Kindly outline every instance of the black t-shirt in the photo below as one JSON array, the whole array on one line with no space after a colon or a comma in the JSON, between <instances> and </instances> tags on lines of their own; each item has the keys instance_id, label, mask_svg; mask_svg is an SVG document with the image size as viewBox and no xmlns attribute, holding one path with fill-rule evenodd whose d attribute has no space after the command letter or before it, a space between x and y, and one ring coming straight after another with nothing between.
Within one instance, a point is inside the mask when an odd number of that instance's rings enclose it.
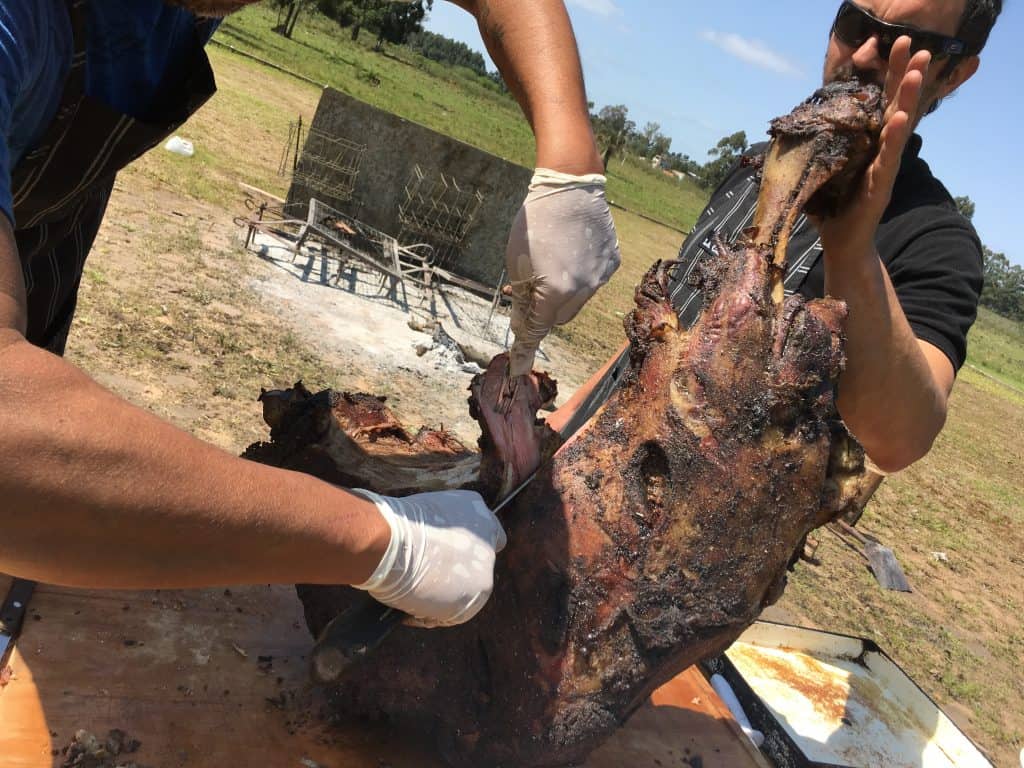
<instances>
[{"instance_id":1,"label":"black t-shirt","mask_svg":"<svg viewBox=\"0 0 1024 768\"><path fill-rule=\"evenodd\" d=\"M926 163L918 156L922 139L915 133L908 142L894 188L892 199L876 234L876 246L892 282L902 308L915 335L942 350L958 371L966 357L966 334L975 320L982 283L982 245L972 225L959 211L949 192L931 173ZM716 191L681 248L672 291L673 301L685 325L691 325L701 309L701 297L685 280L699 258L711 251L711 236L716 232L730 244L752 223L758 190L754 169L738 164ZM784 282L787 294L797 292L811 299L824 296L824 264L817 232L803 214L797 219L787 250L787 268ZM764 152L768 144L759 144L748 150L748 156Z\"/></svg>"}]
</instances>

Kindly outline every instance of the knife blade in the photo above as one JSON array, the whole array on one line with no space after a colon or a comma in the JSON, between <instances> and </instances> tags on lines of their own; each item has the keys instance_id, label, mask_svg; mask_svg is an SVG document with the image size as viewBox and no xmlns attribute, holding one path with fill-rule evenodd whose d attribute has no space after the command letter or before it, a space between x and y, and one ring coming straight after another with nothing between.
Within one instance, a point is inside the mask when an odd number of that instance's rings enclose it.
<instances>
[{"instance_id":1,"label":"knife blade","mask_svg":"<svg viewBox=\"0 0 1024 768\"><path fill-rule=\"evenodd\" d=\"M521 483L510 491L492 510L496 514L505 507L522 491L532 482L538 473L539 469L536 469Z\"/></svg>"},{"instance_id":2,"label":"knife blade","mask_svg":"<svg viewBox=\"0 0 1024 768\"><path fill-rule=\"evenodd\" d=\"M348 667L369 655L409 616L405 612L384 605L364 592L355 603L329 622L318 637L311 654L311 665L313 678L320 683L331 683L339 679ZM492 510L496 514L513 501L516 496L530 484L537 474L537 469L521 483L510 491Z\"/></svg>"},{"instance_id":3,"label":"knife blade","mask_svg":"<svg viewBox=\"0 0 1024 768\"><path fill-rule=\"evenodd\" d=\"M27 608L35 587L35 582L27 580L15 578L2 605L0 605L0 671L6 665L9 654L18 636L23 623Z\"/></svg>"}]
</instances>

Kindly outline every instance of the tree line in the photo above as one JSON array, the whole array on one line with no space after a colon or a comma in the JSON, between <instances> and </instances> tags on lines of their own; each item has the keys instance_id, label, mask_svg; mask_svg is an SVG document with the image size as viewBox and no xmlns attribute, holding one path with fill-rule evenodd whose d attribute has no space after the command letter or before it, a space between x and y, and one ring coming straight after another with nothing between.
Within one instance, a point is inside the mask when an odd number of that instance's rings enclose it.
<instances>
[{"instance_id":1,"label":"tree line","mask_svg":"<svg viewBox=\"0 0 1024 768\"><path fill-rule=\"evenodd\" d=\"M483 55L463 43L425 29L419 29L412 32L404 42L407 46L429 59L443 63L465 67L482 76L489 75Z\"/></svg>"},{"instance_id":2,"label":"tree line","mask_svg":"<svg viewBox=\"0 0 1024 768\"><path fill-rule=\"evenodd\" d=\"M1024 322L1024 267L1012 264L1004 253L998 253L983 245L982 249L983 255L984 285L980 301L982 305L1003 316L1018 321ZM975 212L975 203L967 196L960 196L955 199L959 212L971 221Z\"/></svg>"},{"instance_id":3,"label":"tree line","mask_svg":"<svg viewBox=\"0 0 1024 768\"><path fill-rule=\"evenodd\" d=\"M278 11L278 18L274 30L290 38L293 34L296 21L303 10L314 9L324 16L338 23L339 27L348 31L352 40L358 40L363 29L377 36L374 50L381 51L386 43L406 46L428 59L449 65L465 67L494 84L500 92L507 92L507 88L498 71L488 71L483 55L463 43L425 29L421 26L431 8L434 0L414 0L410 2L397 2L393 0L272 0Z\"/></svg>"},{"instance_id":4,"label":"tree line","mask_svg":"<svg viewBox=\"0 0 1024 768\"><path fill-rule=\"evenodd\" d=\"M648 122L641 129L629 118L628 109L625 105L610 105L591 113L591 120L597 141L601 149L605 169L613 157L629 155L649 160L659 157L661 169L684 173L705 189L714 189L723 181L736 161L749 147L745 131L740 131L723 138L707 152L710 159L702 164L689 156L671 150L672 139L661 132L661 126L655 122Z\"/></svg>"},{"instance_id":5,"label":"tree line","mask_svg":"<svg viewBox=\"0 0 1024 768\"><path fill-rule=\"evenodd\" d=\"M410 2L395 2L391 0L272 0L272 4L278 9L278 18L274 30L288 37L292 37L297 20L303 12L315 9L325 16L337 22L341 28L349 30L352 39L357 41L364 28L377 36L375 48L381 51L385 43L402 44L414 33L422 30L422 23L433 4L433 0L414 0Z\"/></svg>"},{"instance_id":6,"label":"tree line","mask_svg":"<svg viewBox=\"0 0 1024 768\"><path fill-rule=\"evenodd\" d=\"M449 65L465 67L481 77L485 78L495 85L500 92L507 93L508 89L499 72L487 69L486 62L482 54L463 43L425 29L420 28L412 32L404 42L407 47L428 59Z\"/></svg>"}]
</instances>

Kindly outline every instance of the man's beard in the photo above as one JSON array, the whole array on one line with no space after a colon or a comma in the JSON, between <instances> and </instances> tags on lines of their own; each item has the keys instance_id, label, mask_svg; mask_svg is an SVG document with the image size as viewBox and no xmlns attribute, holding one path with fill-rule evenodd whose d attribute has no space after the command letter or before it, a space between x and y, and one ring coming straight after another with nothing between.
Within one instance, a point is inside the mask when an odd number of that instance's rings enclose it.
<instances>
[{"instance_id":1,"label":"man's beard","mask_svg":"<svg viewBox=\"0 0 1024 768\"><path fill-rule=\"evenodd\" d=\"M165 0L166 4L183 8L200 17L223 17L246 6L256 2L256 0Z\"/></svg>"}]
</instances>

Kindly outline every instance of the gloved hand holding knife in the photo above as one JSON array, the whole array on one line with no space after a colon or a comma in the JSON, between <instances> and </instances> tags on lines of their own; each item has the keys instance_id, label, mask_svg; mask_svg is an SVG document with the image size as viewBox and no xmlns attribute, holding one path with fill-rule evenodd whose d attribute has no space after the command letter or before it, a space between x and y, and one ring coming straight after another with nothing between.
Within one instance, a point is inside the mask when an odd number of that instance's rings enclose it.
<instances>
[{"instance_id":1,"label":"gloved hand holding knife","mask_svg":"<svg viewBox=\"0 0 1024 768\"><path fill-rule=\"evenodd\" d=\"M382 559L369 580L355 587L366 591L379 602L402 611L412 617L410 624L423 627L451 626L469 620L483 607L492 591L495 556L506 544L505 531L478 493L466 491L446 491L417 494L403 498L387 497L365 490L353 489L354 493L374 502L391 529L390 541Z\"/></svg>"},{"instance_id":2,"label":"gloved hand holding knife","mask_svg":"<svg viewBox=\"0 0 1024 768\"><path fill-rule=\"evenodd\" d=\"M451 626L468 620L478 613L492 593L495 556L506 544L505 534L496 517L477 493L465 491L428 492L402 498L379 496L368 491L352 491L374 502L392 531L387 550L369 580L357 586L375 599L357 604L330 622L319 637L311 658L314 676L324 683L338 680L348 665L370 653L403 620L422 627ZM539 168L533 179L528 195L512 227L507 254L513 301L512 327L516 337L511 351L507 395L511 403L518 381L530 374L539 344L555 325L568 322L618 267L621 255L605 194L603 175L574 176ZM496 506L496 512L530 481L530 477Z\"/></svg>"},{"instance_id":3,"label":"gloved hand holding knife","mask_svg":"<svg viewBox=\"0 0 1024 768\"><path fill-rule=\"evenodd\" d=\"M530 374L541 341L555 325L569 322L620 265L620 255L615 229L605 195L605 177L599 174L576 176L541 168L535 172L526 198L512 226L507 252L507 263L512 289L512 328L516 337L510 353L510 379ZM392 530L389 547L373 575L357 588L366 590L378 601L412 616L418 626L446 626L465 622L480 610L491 593L495 554L505 546L505 534L495 516L477 493L458 491L425 493L403 498L385 497L357 488L354 492L374 502Z\"/></svg>"},{"instance_id":4,"label":"gloved hand holding knife","mask_svg":"<svg viewBox=\"0 0 1024 768\"><path fill-rule=\"evenodd\" d=\"M490 511L480 495L470 491L428 492L400 498L384 496L356 488L354 493L373 502L390 527L391 536L385 553L369 580L354 587L368 592L368 599L354 604L324 627L310 656L314 678L322 682L336 682L348 666L369 654L401 623L424 627L452 626L470 620L486 603L492 591L495 556L506 544L506 535L495 515L532 481L532 474Z\"/></svg>"},{"instance_id":5,"label":"gloved hand holding knife","mask_svg":"<svg viewBox=\"0 0 1024 768\"><path fill-rule=\"evenodd\" d=\"M540 168L534 174L527 197L512 225L506 256L507 269L510 280L512 304L511 328L515 336L510 355L510 376L530 374L540 343L555 325L561 325L571 321L597 290L608 281L620 264L620 254L616 233L605 194L605 176L598 174L577 176Z\"/></svg>"},{"instance_id":6,"label":"gloved hand holding knife","mask_svg":"<svg viewBox=\"0 0 1024 768\"><path fill-rule=\"evenodd\" d=\"M619 248L606 197L602 162L593 134L580 63L568 14L560 0L453 0L476 16L487 49L530 124L536 139L536 170L527 196L513 224L506 254L513 299L512 328L515 335L508 378L510 394L530 372L539 345L555 325L568 323L620 265ZM505 543L499 522L477 494L463 492L418 494L400 499L372 497L393 534L386 552L372 576L360 586L372 596L334 619L321 634L313 653L314 674L323 680L337 680L347 665L371 652L395 626L412 615L426 625L449 625L470 619L485 603L492 589L494 554ZM499 506L514 496L518 487Z\"/></svg>"}]
</instances>

